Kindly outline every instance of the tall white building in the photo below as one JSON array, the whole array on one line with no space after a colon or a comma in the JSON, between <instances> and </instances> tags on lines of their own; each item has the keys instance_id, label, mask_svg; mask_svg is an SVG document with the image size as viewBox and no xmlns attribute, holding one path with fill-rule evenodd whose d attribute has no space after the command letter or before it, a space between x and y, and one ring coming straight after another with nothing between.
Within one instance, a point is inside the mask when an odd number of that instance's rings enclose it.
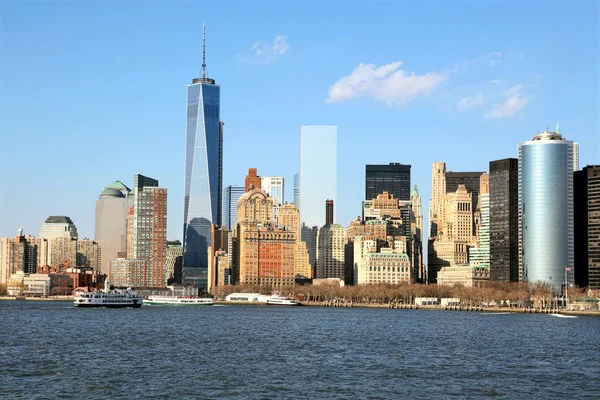
<instances>
[{"instance_id":1,"label":"tall white building","mask_svg":"<svg viewBox=\"0 0 600 400\"><path fill-rule=\"evenodd\" d=\"M518 147L518 177L519 219L519 264L520 278L533 282L540 281L549 283L559 290L564 281L573 282L573 273L568 273L567 267L573 272L574 263L573 171L578 170L578 146L576 142L564 140L557 125L556 132L545 131L535 135L532 140L520 143Z\"/></svg>"},{"instance_id":2,"label":"tall white building","mask_svg":"<svg viewBox=\"0 0 600 400\"><path fill-rule=\"evenodd\" d=\"M284 178L275 176L268 176L264 177L261 177L261 189L265 190L269 195L271 197L275 199L277 204L280 205L284 204Z\"/></svg>"},{"instance_id":3,"label":"tall white building","mask_svg":"<svg viewBox=\"0 0 600 400\"><path fill-rule=\"evenodd\" d=\"M300 130L299 179L299 200L301 221L307 226L322 226L325 222L325 210L323 206L326 200L330 199L337 203L337 126L302 126Z\"/></svg>"}]
</instances>

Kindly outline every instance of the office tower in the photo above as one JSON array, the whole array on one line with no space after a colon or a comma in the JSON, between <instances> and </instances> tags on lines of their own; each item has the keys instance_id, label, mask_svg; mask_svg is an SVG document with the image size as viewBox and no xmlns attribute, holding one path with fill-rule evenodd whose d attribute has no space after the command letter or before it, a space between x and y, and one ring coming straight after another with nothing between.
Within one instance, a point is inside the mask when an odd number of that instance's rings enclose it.
<instances>
[{"instance_id":1,"label":"office tower","mask_svg":"<svg viewBox=\"0 0 600 400\"><path fill-rule=\"evenodd\" d=\"M309 255L309 262L313 271L313 277L316 271L317 249L317 237L319 228L316 226L309 227L302 223L300 233L300 240L306 243L306 247Z\"/></svg>"},{"instance_id":2,"label":"office tower","mask_svg":"<svg viewBox=\"0 0 600 400\"><path fill-rule=\"evenodd\" d=\"M333 200L327 199L326 202L325 223L327 225L332 225L334 221L333 217L334 213L334 204Z\"/></svg>"},{"instance_id":3,"label":"office tower","mask_svg":"<svg viewBox=\"0 0 600 400\"><path fill-rule=\"evenodd\" d=\"M480 219L478 233L478 245L469 249L469 262L471 266L484 266L489 268L490 258L490 236L489 213L489 204L490 200L489 187L489 174L482 174L481 179L482 183L479 195L479 211Z\"/></svg>"},{"instance_id":4,"label":"office tower","mask_svg":"<svg viewBox=\"0 0 600 400\"><path fill-rule=\"evenodd\" d=\"M103 256L100 268L97 273L107 274L110 260L118 258L118 252L126 252L127 246L126 234L127 230L126 222L128 213L133 204L134 197L130 189L118 180L113 183L105 187L96 202L95 221L95 234L94 238L101 247Z\"/></svg>"},{"instance_id":5,"label":"office tower","mask_svg":"<svg viewBox=\"0 0 600 400\"><path fill-rule=\"evenodd\" d=\"M574 173L574 236L575 284L581 287L588 287L593 290L600 290L600 165L588 166Z\"/></svg>"},{"instance_id":6,"label":"office tower","mask_svg":"<svg viewBox=\"0 0 600 400\"><path fill-rule=\"evenodd\" d=\"M194 282L197 286L206 288L208 257L208 249L212 224L221 225L222 187L223 125L220 121L220 86L206 74L205 51L205 31L203 26L203 52L202 77L193 79L187 90L186 165L185 169L183 267L184 281Z\"/></svg>"},{"instance_id":7,"label":"office tower","mask_svg":"<svg viewBox=\"0 0 600 400\"><path fill-rule=\"evenodd\" d=\"M478 203L478 199L480 188L480 178L486 172L458 172L448 171L445 173L446 193L452 193L456 191L459 185L464 185L467 191L473 195L472 197L473 205L476 209Z\"/></svg>"},{"instance_id":8,"label":"office tower","mask_svg":"<svg viewBox=\"0 0 600 400\"><path fill-rule=\"evenodd\" d=\"M51 216L46 219L40 230L40 238L47 239L48 241L48 252L45 264L52 265L52 245L51 243L52 239L65 235L76 240L78 238L77 229L72 220L66 216Z\"/></svg>"},{"instance_id":9,"label":"office tower","mask_svg":"<svg viewBox=\"0 0 600 400\"><path fill-rule=\"evenodd\" d=\"M520 274L530 282L542 281L553 285L556 289L560 289L564 281L573 282L573 273L565 277L567 268L573 269L574 264L573 199L573 173L577 168L577 143L564 139L557 128L557 132L544 131L535 135L532 140L518 144L519 168L519 262Z\"/></svg>"},{"instance_id":10,"label":"office tower","mask_svg":"<svg viewBox=\"0 0 600 400\"><path fill-rule=\"evenodd\" d=\"M507 158L501 160L491 161L489 165L490 175L489 214L490 256L490 279L507 283L519 281L518 252L518 158Z\"/></svg>"},{"instance_id":11,"label":"office tower","mask_svg":"<svg viewBox=\"0 0 600 400\"><path fill-rule=\"evenodd\" d=\"M100 273L102 262L102 257L101 248L98 242L92 240L88 238L81 239L77 243L77 266L82 267L88 267L92 269L95 273Z\"/></svg>"},{"instance_id":12,"label":"office tower","mask_svg":"<svg viewBox=\"0 0 600 400\"><path fill-rule=\"evenodd\" d=\"M256 189L261 189L261 178L257 173L257 168L250 168L249 167L247 176L245 178L245 192L248 192L249 190Z\"/></svg>"},{"instance_id":13,"label":"office tower","mask_svg":"<svg viewBox=\"0 0 600 400\"><path fill-rule=\"evenodd\" d=\"M429 205L429 215L430 227L429 236L433 237L437 236L437 218L438 206L441 196L446 195L446 184L445 180L446 166L444 162L434 162L432 166L432 196Z\"/></svg>"},{"instance_id":14,"label":"office tower","mask_svg":"<svg viewBox=\"0 0 600 400\"><path fill-rule=\"evenodd\" d=\"M167 280L167 284L176 283L181 283L182 273L181 269L182 267L182 261L183 251L181 242L178 240L173 241L167 241L166 257L165 274Z\"/></svg>"},{"instance_id":15,"label":"office tower","mask_svg":"<svg viewBox=\"0 0 600 400\"><path fill-rule=\"evenodd\" d=\"M225 192L223 198L223 224L227 229L232 230L237 222L237 204L239 199L245 192L244 187L238 186L230 186L232 185L226 187Z\"/></svg>"},{"instance_id":16,"label":"office tower","mask_svg":"<svg viewBox=\"0 0 600 400\"><path fill-rule=\"evenodd\" d=\"M293 199L294 204L299 211L300 209L300 186L299 188L300 182L300 177L298 172L294 176L294 201Z\"/></svg>"},{"instance_id":17,"label":"office tower","mask_svg":"<svg viewBox=\"0 0 600 400\"><path fill-rule=\"evenodd\" d=\"M134 178L135 182L134 189L135 196L134 203L134 236L133 259L146 261L148 270L147 277L147 286L156 287L166 287L165 269L166 265L167 203L167 189L159 187L157 180L136 174Z\"/></svg>"},{"instance_id":18,"label":"office tower","mask_svg":"<svg viewBox=\"0 0 600 400\"><path fill-rule=\"evenodd\" d=\"M377 197L377 195L386 191L391 194L397 199L404 201L410 200L410 191L411 183L410 174L411 166L398 163L390 163L387 165L366 165L365 190L365 200L370 200Z\"/></svg>"},{"instance_id":19,"label":"office tower","mask_svg":"<svg viewBox=\"0 0 600 400\"><path fill-rule=\"evenodd\" d=\"M294 204L286 203L281 206L278 215L278 226L288 231L293 231L296 235L296 249L294 270L296 279L301 280L312 279L313 275L313 269L310 260L307 244L300 239L301 231L300 216L299 211Z\"/></svg>"},{"instance_id":20,"label":"office tower","mask_svg":"<svg viewBox=\"0 0 600 400\"><path fill-rule=\"evenodd\" d=\"M414 215L417 232L418 239L422 241L423 237L423 230L422 232L423 225L422 204L420 195L417 188L417 185L415 184L411 195L410 202L412 206L412 210Z\"/></svg>"},{"instance_id":21,"label":"office tower","mask_svg":"<svg viewBox=\"0 0 600 400\"><path fill-rule=\"evenodd\" d=\"M260 188L264 190L268 193L270 197L274 198L276 204L280 205L284 204L284 178L275 176L269 176L265 177L261 177Z\"/></svg>"},{"instance_id":22,"label":"office tower","mask_svg":"<svg viewBox=\"0 0 600 400\"><path fill-rule=\"evenodd\" d=\"M336 224L326 224L319 229L317 237L316 274L317 279L338 278L345 281L345 273L344 262L346 238L346 232L343 226Z\"/></svg>"},{"instance_id":23,"label":"office tower","mask_svg":"<svg viewBox=\"0 0 600 400\"><path fill-rule=\"evenodd\" d=\"M300 169L299 196L301 220L308 226L321 226L325 219L324 210L322 204L327 199L331 199L335 202L337 198L337 126L302 126L300 130L300 148L299 161Z\"/></svg>"}]
</instances>

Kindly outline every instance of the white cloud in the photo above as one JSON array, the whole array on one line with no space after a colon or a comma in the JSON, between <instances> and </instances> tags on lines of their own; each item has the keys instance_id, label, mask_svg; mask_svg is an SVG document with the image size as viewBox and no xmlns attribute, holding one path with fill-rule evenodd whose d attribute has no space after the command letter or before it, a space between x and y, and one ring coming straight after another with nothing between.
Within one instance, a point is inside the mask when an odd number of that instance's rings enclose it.
<instances>
[{"instance_id":1,"label":"white cloud","mask_svg":"<svg viewBox=\"0 0 600 400\"><path fill-rule=\"evenodd\" d=\"M502 82L498 79L493 79L495 80L491 80L487 83L494 84L498 84Z\"/></svg>"},{"instance_id":2,"label":"white cloud","mask_svg":"<svg viewBox=\"0 0 600 400\"><path fill-rule=\"evenodd\" d=\"M491 118L500 118L513 116L524 107L529 101L529 97L525 94L525 85L516 85L505 92L504 95L506 98L504 102L495 104L494 107L484 116Z\"/></svg>"},{"instance_id":3,"label":"white cloud","mask_svg":"<svg viewBox=\"0 0 600 400\"><path fill-rule=\"evenodd\" d=\"M474 96L470 97L466 97L462 99L458 102L458 109L462 111L468 110L474 108L481 106L484 104L484 98L482 94L478 93Z\"/></svg>"},{"instance_id":4,"label":"white cloud","mask_svg":"<svg viewBox=\"0 0 600 400\"><path fill-rule=\"evenodd\" d=\"M360 97L370 97L377 101L384 102L389 105L405 105L417 98L424 97L432 93L436 87L446 80L446 74L431 72L424 75L417 75L413 72L407 73L403 70L398 69L403 62L394 62L389 64L378 67L372 64L361 64L349 75L342 78L329 89L328 97L325 103L336 103Z\"/></svg>"},{"instance_id":5,"label":"white cloud","mask_svg":"<svg viewBox=\"0 0 600 400\"><path fill-rule=\"evenodd\" d=\"M489 66L492 67L496 65L501 63L503 61L501 52L491 52L484 56L478 58L474 60L476 62L487 61Z\"/></svg>"},{"instance_id":6,"label":"white cloud","mask_svg":"<svg viewBox=\"0 0 600 400\"><path fill-rule=\"evenodd\" d=\"M245 55L240 55L239 58L242 61L261 65L265 65L270 63L280 56L284 54L289 50L290 46L285 35L280 35L275 37L272 44L266 43L259 41L253 44L246 53Z\"/></svg>"}]
</instances>

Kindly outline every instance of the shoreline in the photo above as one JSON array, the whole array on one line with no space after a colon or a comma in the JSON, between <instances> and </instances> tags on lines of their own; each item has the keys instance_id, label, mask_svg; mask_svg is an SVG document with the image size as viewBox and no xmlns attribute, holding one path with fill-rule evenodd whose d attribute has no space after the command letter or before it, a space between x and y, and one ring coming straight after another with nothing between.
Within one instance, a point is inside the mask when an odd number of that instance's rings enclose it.
<instances>
[{"instance_id":1,"label":"shoreline","mask_svg":"<svg viewBox=\"0 0 600 400\"><path fill-rule=\"evenodd\" d=\"M453 307L446 307L437 305L419 306L411 305L401 306L388 304L366 303L337 304L322 302L302 302L300 306L331 308L370 308L385 309L408 310L422 310L439 311L462 312L497 313L547 314L552 314L556 312L546 310L542 311L524 310L520 308L486 307L484 308L478 307L458 309ZM63 301L61 302L73 301L73 296L32 297L26 297L25 300L21 299L17 300L15 296L0 296L0 301ZM577 316L593 316L600 317L600 311L559 310L558 314ZM237 305L248 306L267 305L264 303L230 302L222 300L216 300L215 305Z\"/></svg>"}]
</instances>

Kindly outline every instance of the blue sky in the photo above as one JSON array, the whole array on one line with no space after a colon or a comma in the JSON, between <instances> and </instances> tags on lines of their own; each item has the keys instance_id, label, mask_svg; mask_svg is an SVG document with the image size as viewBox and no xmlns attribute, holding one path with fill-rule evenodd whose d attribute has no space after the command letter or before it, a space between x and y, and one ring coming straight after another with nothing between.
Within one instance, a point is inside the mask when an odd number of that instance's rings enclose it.
<instances>
[{"instance_id":1,"label":"blue sky","mask_svg":"<svg viewBox=\"0 0 600 400\"><path fill-rule=\"evenodd\" d=\"M171 240L182 237L186 85L200 73L202 21L207 23L207 60L209 76L221 85L221 117L225 124L223 185L242 184L248 167L257 167L260 175L280 175L286 178L286 199L292 200L293 175L298 169L298 138L300 125L338 125L338 185L337 222L346 225L360 213L364 192L364 164L398 162L412 165L412 181L420 187L425 215L431 190L431 163L444 160L452 171L486 171L490 160L516 156L517 144L560 119L562 134L580 143L580 165L599 163L599 7L597 1L373 2L302 1L278 2L48 2L0 2L0 236L15 236L19 227L35 236L48 215L68 215L75 221L81 236L94 237L95 202L103 187L118 179L131 186L136 172L158 179L169 190L168 235Z\"/></svg>"}]
</instances>

